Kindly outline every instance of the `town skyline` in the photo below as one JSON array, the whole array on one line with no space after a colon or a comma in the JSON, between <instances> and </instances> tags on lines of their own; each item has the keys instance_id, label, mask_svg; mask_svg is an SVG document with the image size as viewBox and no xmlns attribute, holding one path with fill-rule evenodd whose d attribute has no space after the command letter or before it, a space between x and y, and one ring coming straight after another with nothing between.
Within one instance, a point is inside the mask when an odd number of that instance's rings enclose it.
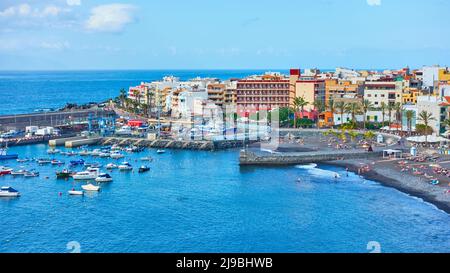
<instances>
[{"instance_id":1,"label":"town skyline","mask_svg":"<svg viewBox=\"0 0 450 273\"><path fill-rule=\"evenodd\" d=\"M240 69L275 69L295 67L316 67L322 69L332 69L336 67L347 67L355 69L382 69L408 67L415 68L433 64L448 65L450 58L450 37L447 29L443 28L449 3L445 1L410 1L406 4L402 1L368 0L336 1L278 1L276 6L269 1L248 1L242 3L234 0L214 4L199 0L192 2L172 1L170 5L158 1L150 2L137 0L120 2L103 0L84 1L80 0L26 0L12 1L8 0L0 2L0 70L99 70ZM413 15L418 11L429 15L426 20L410 20L398 15L398 11Z\"/></svg>"}]
</instances>

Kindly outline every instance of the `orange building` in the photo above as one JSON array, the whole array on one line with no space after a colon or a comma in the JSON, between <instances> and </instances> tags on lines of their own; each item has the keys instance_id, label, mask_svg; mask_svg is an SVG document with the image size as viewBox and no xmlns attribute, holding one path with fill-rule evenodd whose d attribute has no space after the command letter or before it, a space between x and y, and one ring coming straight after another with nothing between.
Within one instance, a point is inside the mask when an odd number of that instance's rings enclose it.
<instances>
[{"instance_id":1,"label":"orange building","mask_svg":"<svg viewBox=\"0 0 450 273\"><path fill-rule=\"evenodd\" d=\"M325 100L326 104L331 99L338 101L345 98L349 99L354 98L362 98L364 94L364 87L363 83L359 84L354 84L350 81L346 80L328 79L325 82Z\"/></svg>"}]
</instances>

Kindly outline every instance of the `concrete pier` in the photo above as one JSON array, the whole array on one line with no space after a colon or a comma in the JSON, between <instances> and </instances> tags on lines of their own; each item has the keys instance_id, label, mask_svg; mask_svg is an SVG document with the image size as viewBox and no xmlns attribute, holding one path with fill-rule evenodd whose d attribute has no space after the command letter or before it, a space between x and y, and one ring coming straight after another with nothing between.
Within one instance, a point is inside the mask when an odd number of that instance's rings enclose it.
<instances>
[{"instance_id":1,"label":"concrete pier","mask_svg":"<svg viewBox=\"0 0 450 273\"><path fill-rule=\"evenodd\" d=\"M98 143L101 139L102 138L88 138L86 139L74 140L66 141L65 143L65 147L68 148L72 148L79 147L85 145L94 145Z\"/></svg>"},{"instance_id":2,"label":"concrete pier","mask_svg":"<svg viewBox=\"0 0 450 273\"><path fill-rule=\"evenodd\" d=\"M382 151L369 152L363 151L335 151L317 152L319 151L311 152L288 153L270 154L261 154L249 151L241 151L239 159L240 165L291 165L313 163L317 163L337 160L365 158L380 157L382 156Z\"/></svg>"},{"instance_id":3,"label":"concrete pier","mask_svg":"<svg viewBox=\"0 0 450 273\"><path fill-rule=\"evenodd\" d=\"M115 144L121 146L128 146L132 145L136 146L154 148L182 149L191 150L203 150L207 151L220 150L226 149L243 147L243 141L239 140L206 141L199 140L195 141L176 140L166 139L151 140L139 138L131 138L109 137L101 138L100 145L111 145Z\"/></svg>"}]
</instances>

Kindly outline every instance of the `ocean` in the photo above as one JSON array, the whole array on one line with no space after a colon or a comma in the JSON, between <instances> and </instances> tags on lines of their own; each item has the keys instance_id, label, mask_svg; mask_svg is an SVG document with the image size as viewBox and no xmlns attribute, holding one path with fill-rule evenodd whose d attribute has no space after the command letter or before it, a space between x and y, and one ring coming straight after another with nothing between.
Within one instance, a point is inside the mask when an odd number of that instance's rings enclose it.
<instances>
[{"instance_id":1,"label":"ocean","mask_svg":"<svg viewBox=\"0 0 450 273\"><path fill-rule=\"evenodd\" d=\"M147 173L122 173L116 170L111 172L114 182L103 185L100 192L79 196L69 196L67 191L73 188L79 189L83 182L56 180L55 172L63 167L39 166L35 163L25 163L7 162L11 167L37 168L40 172L40 178L29 178L5 176L0 177L0 185L9 185L22 192L22 197L15 199L0 199L0 252L70 252L72 248L67 249L68 244L79 246L82 252L369 252L368 242L376 242L383 252L448 252L450 244L450 216L432 205L375 182L363 179L353 173L348 176L342 168L327 166L314 167L310 165L271 168L238 167L238 151L205 152L199 151L172 150L160 155L151 149L140 153L127 155L125 159L137 168L141 163L138 158L151 155L155 160L149 164L151 170ZM11 147L11 152L18 153L23 157L46 157L46 145ZM104 165L113 160L86 158L90 162L98 162ZM68 162L77 158L58 155L55 158ZM335 173L339 173L342 178L335 180Z\"/></svg>"},{"instance_id":2,"label":"ocean","mask_svg":"<svg viewBox=\"0 0 450 273\"><path fill-rule=\"evenodd\" d=\"M157 155L155 150L150 149L138 154L129 154L126 159L137 168L141 163L139 157L152 156L155 160L150 164L151 170L145 174L111 172L114 181L103 186L99 193L88 194L83 197L67 195L67 191L73 188L79 189L83 182L56 180L54 173L64 167L38 166L34 163L0 162L14 168L37 168L41 174L39 178L0 176L0 186L9 185L20 191L22 196L16 199L0 199L0 252L69 252L75 250L86 252L371 252L373 244L379 246L381 252L450 252L450 216L432 205L393 189L350 173L348 177L342 168L332 166L240 167L238 163L238 149L216 152L169 150L165 154ZM25 113L40 108L61 107L67 102L81 103L104 100L117 95L120 89L146 81L156 80L166 75L174 75L186 79L201 76L224 78L238 77L263 72L258 71L92 71L88 72L0 72L1 114ZM47 145L10 147L10 153L17 153L22 157L47 157ZM56 154L55 158L68 162L77 159ZM87 158L105 165L113 160ZM335 173L342 177L336 180Z\"/></svg>"}]
</instances>

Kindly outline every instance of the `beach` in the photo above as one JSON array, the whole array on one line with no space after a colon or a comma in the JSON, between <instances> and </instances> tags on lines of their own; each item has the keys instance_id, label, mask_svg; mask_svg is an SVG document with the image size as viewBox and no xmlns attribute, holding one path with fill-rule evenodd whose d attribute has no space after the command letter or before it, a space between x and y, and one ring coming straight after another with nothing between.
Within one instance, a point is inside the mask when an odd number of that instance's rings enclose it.
<instances>
[{"instance_id":1,"label":"beach","mask_svg":"<svg viewBox=\"0 0 450 273\"><path fill-rule=\"evenodd\" d=\"M450 194L445 192L450 189L448 183L442 183L439 185L432 185L428 182L431 180L421 176L416 176L408 172L401 172L398 166L398 160L369 160L342 160L329 162L326 164L348 168L349 171L357 173L361 166L366 165L370 166L370 170L361 174L364 178L378 182L385 186L391 187L408 194L412 196L418 197L434 205L445 212L450 213Z\"/></svg>"}]
</instances>

